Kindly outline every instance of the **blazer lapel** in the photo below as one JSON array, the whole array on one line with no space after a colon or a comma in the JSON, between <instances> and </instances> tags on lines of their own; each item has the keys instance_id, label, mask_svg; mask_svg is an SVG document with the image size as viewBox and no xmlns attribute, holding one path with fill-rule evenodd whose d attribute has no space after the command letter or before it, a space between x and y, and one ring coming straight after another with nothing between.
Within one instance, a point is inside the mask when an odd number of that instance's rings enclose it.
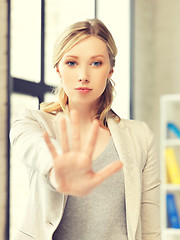
<instances>
[{"instance_id":1,"label":"blazer lapel","mask_svg":"<svg viewBox=\"0 0 180 240\"><path fill-rule=\"evenodd\" d=\"M111 117L109 120L108 118L108 126L110 130L113 140L121 161L123 162L123 166L125 186L126 213L127 229L128 235L128 239L130 240L134 240L137 228L140 213L141 197L141 187L140 178L141 180L139 169L137 165L136 156L136 150L134 147L133 140L132 140L129 128L124 124L122 120L121 119L120 123L116 123Z\"/></svg>"}]
</instances>

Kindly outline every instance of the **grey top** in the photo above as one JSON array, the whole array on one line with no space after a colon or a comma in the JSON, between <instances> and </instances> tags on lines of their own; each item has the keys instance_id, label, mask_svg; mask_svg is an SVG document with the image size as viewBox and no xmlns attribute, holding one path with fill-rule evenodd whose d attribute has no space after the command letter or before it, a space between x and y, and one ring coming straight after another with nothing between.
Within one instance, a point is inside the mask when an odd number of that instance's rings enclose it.
<instances>
[{"instance_id":1,"label":"grey top","mask_svg":"<svg viewBox=\"0 0 180 240\"><path fill-rule=\"evenodd\" d=\"M124 186L124 178L123 171L122 169L107 179L101 184L92 191L88 196L82 197L69 196L66 205L63 217L58 227L53 236L53 240L95 240L93 239L102 240L127 240L126 218L126 214ZM111 138L108 144L104 150L93 162L93 170L98 171L112 162L118 160L119 158L115 147L112 138Z\"/></svg>"}]
</instances>

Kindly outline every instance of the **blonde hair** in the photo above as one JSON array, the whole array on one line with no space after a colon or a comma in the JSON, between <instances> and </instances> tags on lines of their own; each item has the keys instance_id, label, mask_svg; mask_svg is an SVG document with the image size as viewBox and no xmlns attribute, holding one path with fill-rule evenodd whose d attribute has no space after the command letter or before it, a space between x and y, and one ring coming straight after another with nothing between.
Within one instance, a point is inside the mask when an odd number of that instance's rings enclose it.
<instances>
[{"instance_id":1,"label":"blonde hair","mask_svg":"<svg viewBox=\"0 0 180 240\"><path fill-rule=\"evenodd\" d=\"M115 65L115 58L117 54L117 49L113 38L110 32L106 27L100 20L95 18L96 19L92 19L75 23L68 27L57 39L55 43L53 57L53 66L56 67L66 52L72 48L76 44L80 41L90 36L95 36L105 42L108 49L110 62L112 69ZM111 117L115 118L119 123L120 119L111 109L111 105L113 100L114 88L114 83L111 79L107 79L107 82L105 90L101 96L97 107L92 114L92 118L96 118L100 120L100 125L105 128L107 128L107 121L106 123L107 114L111 112ZM43 103L40 105L40 109L46 112L50 113L55 114L60 111L65 112L66 107L68 104L68 97L64 91L64 90L61 86L58 90L58 101L47 104L48 103Z\"/></svg>"}]
</instances>

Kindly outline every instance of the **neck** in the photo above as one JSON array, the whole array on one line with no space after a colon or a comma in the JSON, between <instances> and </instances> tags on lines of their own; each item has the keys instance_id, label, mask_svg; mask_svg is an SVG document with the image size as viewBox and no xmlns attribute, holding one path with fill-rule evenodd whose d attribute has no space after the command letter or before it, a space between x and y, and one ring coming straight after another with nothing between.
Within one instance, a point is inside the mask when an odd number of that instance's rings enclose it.
<instances>
[{"instance_id":1,"label":"neck","mask_svg":"<svg viewBox=\"0 0 180 240\"><path fill-rule=\"evenodd\" d=\"M75 109L78 113L80 121L80 124L82 127L89 126L90 122L91 124L92 113L94 108L91 106L93 105L89 106L86 104L84 106L81 104L82 105L74 104L69 104L68 109L69 107L69 111L72 111L70 110Z\"/></svg>"}]
</instances>

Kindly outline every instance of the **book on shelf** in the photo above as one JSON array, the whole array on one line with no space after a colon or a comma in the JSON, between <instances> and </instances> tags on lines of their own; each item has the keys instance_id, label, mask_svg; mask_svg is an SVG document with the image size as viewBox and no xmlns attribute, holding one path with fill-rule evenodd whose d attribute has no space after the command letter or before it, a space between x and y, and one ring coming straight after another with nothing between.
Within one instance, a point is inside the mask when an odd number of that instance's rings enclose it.
<instances>
[{"instance_id":1,"label":"book on shelf","mask_svg":"<svg viewBox=\"0 0 180 240\"><path fill-rule=\"evenodd\" d=\"M175 137L180 138L180 130L176 124L171 122L168 122L167 125L167 129L175 135L173 136L177 136Z\"/></svg>"},{"instance_id":2,"label":"book on shelf","mask_svg":"<svg viewBox=\"0 0 180 240\"><path fill-rule=\"evenodd\" d=\"M167 173L167 177L169 181L169 183L176 184L180 184L180 170L177 158L175 152L173 148L169 147L170 148L166 148L165 152L166 164Z\"/></svg>"},{"instance_id":3,"label":"book on shelf","mask_svg":"<svg viewBox=\"0 0 180 240\"><path fill-rule=\"evenodd\" d=\"M168 227L173 228L180 228L180 219L176 203L174 194L170 193L167 193L166 198L167 214L168 223Z\"/></svg>"}]
</instances>

